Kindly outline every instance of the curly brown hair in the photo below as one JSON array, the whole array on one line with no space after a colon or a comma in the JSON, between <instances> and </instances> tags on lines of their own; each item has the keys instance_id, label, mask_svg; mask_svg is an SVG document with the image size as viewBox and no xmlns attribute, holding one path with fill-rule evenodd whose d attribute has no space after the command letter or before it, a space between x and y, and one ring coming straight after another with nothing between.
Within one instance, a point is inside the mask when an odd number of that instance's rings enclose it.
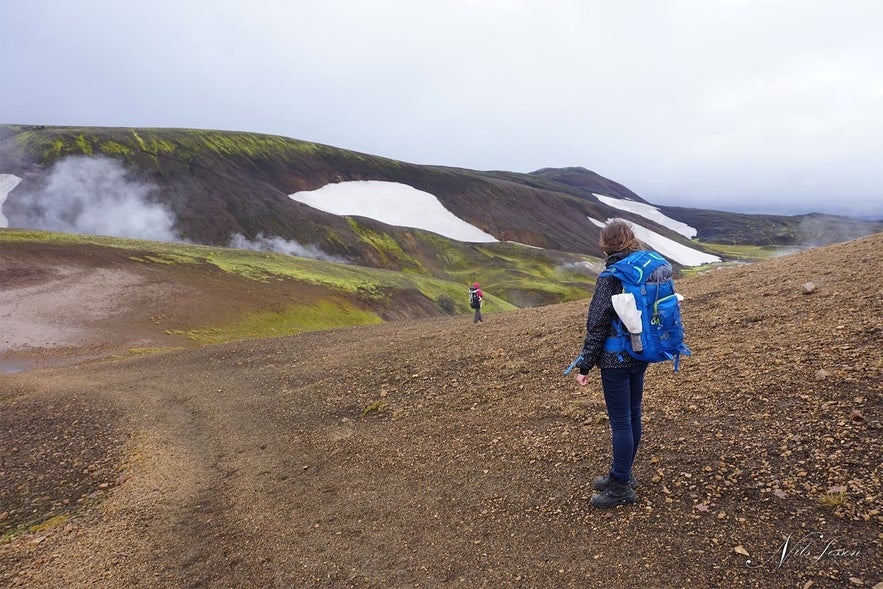
<instances>
[{"instance_id":1,"label":"curly brown hair","mask_svg":"<svg viewBox=\"0 0 883 589\"><path fill-rule=\"evenodd\" d=\"M640 241L636 238L633 231L628 223L621 219L613 219L607 223L601 232L599 243L601 249L607 256L617 252L632 252L641 250L643 246Z\"/></svg>"}]
</instances>

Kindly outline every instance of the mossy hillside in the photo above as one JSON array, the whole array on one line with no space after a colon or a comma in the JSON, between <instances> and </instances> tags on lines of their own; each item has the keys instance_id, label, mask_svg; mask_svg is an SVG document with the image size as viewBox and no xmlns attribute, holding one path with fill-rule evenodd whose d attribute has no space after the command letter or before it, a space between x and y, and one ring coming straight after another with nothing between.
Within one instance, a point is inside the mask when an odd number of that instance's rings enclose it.
<instances>
[{"instance_id":1,"label":"mossy hillside","mask_svg":"<svg viewBox=\"0 0 883 589\"><path fill-rule=\"evenodd\" d=\"M394 271L335 263L274 253L181 243L159 242L121 238L14 229L5 229L0 232L0 244L18 242L52 243L62 245L83 245L88 244L133 251L130 258L133 262L170 265L211 265L229 274L264 282L275 279L289 278L327 287L349 294L357 293L370 295L378 290L392 286L416 287L415 279L424 284L427 280L419 276L412 278Z\"/></svg>"},{"instance_id":2,"label":"mossy hillside","mask_svg":"<svg viewBox=\"0 0 883 589\"><path fill-rule=\"evenodd\" d=\"M265 337L381 321L380 312L396 305L395 301L406 293L417 293L426 299L428 305L437 305L437 315L451 311L466 314L471 312L466 301L464 285L426 275L333 263L272 253L188 244L160 242L15 229L0 230L0 248L7 244L49 244L72 247L89 245L123 250L130 253L126 256L132 263L168 266L214 267L231 276L264 283L291 280L319 287L328 293L322 300L263 312L251 312L221 325L203 325L175 331L174 335L186 335L195 341L226 341L248 337ZM510 310L516 307L496 297L495 310ZM453 301L452 309L443 308L441 301Z\"/></svg>"},{"instance_id":3,"label":"mossy hillside","mask_svg":"<svg viewBox=\"0 0 883 589\"><path fill-rule=\"evenodd\" d=\"M763 246L753 245L740 245L711 243L701 242L705 249L710 252L719 255L725 260L751 262L756 261L760 261L788 253L793 253L796 249L783 246L767 245Z\"/></svg>"},{"instance_id":4,"label":"mossy hillside","mask_svg":"<svg viewBox=\"0 0 883 589\"><path fill-rule=\"evenodd\" d=\"M300 190L312 190L333 182L368 180L400 182L434 194L455 215L492 234L508 240L598 257L597 228L586 224L585 217L631 216L597 201L593 192L639 198L623 186L583 168L548 169L526 174L419 165L285 137L253 133L187 129L71 127L0 125L0 140L8 166L2 171L26 177L26 183L37 183L48 173L54 160L70 155L107 156L123 162L135 178L157 187L151 197L175 213L180 234L196 242L217 245L228 243L231 235L239 233L251 238L260 233L311 244L336 255L345 253L362 265L382 264L382 256L340 219L292 204L287 195ZM701 239L712 242L796 245L812 241L814 245L883 230L883 223L813 215L787 216L751 215L662 206L662 211L697 228ZM662 226L655 228L678 241L682 239Z\"/></svg>"},{"instance_id":5,"label":"mossy hillside","mask_svg":"<svg viewBox=\"0 0 883 589\"><path fill-rule=\"evenodd\" d=\"M4 126L4 132L14 134L14 143L23 152L38 159L41 164L47 164L59 158L70 155L94 156L101 154L133 162L150 163L153 167L162 168L162 157L188 163L213 155L245 162L272 162L283 165L295 162L305 156L339 165L343 170L354 165L362 170L371 169L397 168L403 165L398 161L285 137L255 133L188 129L69 127L42 127Z\"/></svg>"},{"instance_id":6,"label":"mossy hillside","mask_svg":"<svg viewBox=\"0 0 883 589\"><path fill-rule=\"evenodd\" d=\"M380 264L385 267L397 267L405 271L419 272L424 271L419 261L413 256L407 253L391 234L372 230L360 223L354 217L346 217L346 221L353 230L361 239L375 250L380 259Z\"/></svg>"},{"instance_id":7,"label":"mossy hillside","mask_svg":"<svg viewBox=\"0 0 883 589\"><path fill-rule=\"evenodd\" d=\"M204 326L188 330L170 330L168 334L184 336L200 344L216 344L251 339L259 339L296 334L311 331L317 331L383 322L376 314L354 307L347 301L323 300L311 305L293 305L282 311L271 311L246 314L229 323L218 326Z\"/></svg>"}]
</instances>

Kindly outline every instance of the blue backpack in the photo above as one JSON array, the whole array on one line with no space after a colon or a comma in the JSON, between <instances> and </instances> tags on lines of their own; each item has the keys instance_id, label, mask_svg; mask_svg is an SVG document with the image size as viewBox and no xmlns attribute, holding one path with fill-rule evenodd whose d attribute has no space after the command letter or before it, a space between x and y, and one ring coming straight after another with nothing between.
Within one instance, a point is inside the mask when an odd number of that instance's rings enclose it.
<instances>
[{"instance_id":1,"label":"blue backpack","mask_svg":"<svg viewBox=\"0 0 883 589\"><path fill-rule=\"evenodd\" d=\"M633 294L637 308L641 313L642 332L640 336L641 351L635 351L630 335L619 318L614 318L613 325L616 335L605 340L605 350L614 353L626 352L638 360L653 362L674 361L674 371L678 372L680 356L692 354L684 342L684 331L680 313L679 296L675 292L671 265L658 253L651 251L638 251L613 264L599 275L617 277L623 283L623 293Z\"/></svg>"}]
</instances>

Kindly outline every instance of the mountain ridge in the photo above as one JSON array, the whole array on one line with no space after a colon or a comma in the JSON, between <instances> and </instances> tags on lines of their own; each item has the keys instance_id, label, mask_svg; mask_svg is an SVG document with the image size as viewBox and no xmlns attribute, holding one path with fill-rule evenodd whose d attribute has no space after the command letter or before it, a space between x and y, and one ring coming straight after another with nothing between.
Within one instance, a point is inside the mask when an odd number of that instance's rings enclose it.
<instances>
[{"instance_id":1,"label":"mountain ridge","mask_svg":"<svg viewBox=\"0 0 883 589\"><path fill-rule=\"evenodd\" d=\"M585 217L603 220L617 215L641 224L670 239L702 251L702 242L720 236L719 225L730 227L722 236L730 243L765 245L798 245L800 218L770 217L771 221L785 228L771 237L759 237L755 227L769 216L742 215L712 211L690 216L698 231L699 242L692 243L662 225L599 202L594 192L646 204L645 200L621 184L582 167L546 168L527 174L414 164L296 139L252 133L203 130L31 126L0 124L0 152L5 169L0 171L24 178L22 184L11 192L4 207L13 216L25 214L19 195L39 189L54 162L69 155L102 156L121 162L132 175L158 188L153 198L171 208L180 234L193 242L225 246L235 233L253 239L259 232L316 246L332 255L346 256L363 265L376 265L376 256L342 219L294 203L286 196L297 191L313 190L334 182L372 180L402 183L432 194L454 215L503 241L514 241L528 245L598 257L597 230ZM855 224L846 219L840 223L870 234L883 229L883 223ZM364 220L373 229L400 239L403 229ZM693 209L661 207L677 215ZM824 237L830 242L838 238L833 230Z\"/></svg>"}]
</instances>

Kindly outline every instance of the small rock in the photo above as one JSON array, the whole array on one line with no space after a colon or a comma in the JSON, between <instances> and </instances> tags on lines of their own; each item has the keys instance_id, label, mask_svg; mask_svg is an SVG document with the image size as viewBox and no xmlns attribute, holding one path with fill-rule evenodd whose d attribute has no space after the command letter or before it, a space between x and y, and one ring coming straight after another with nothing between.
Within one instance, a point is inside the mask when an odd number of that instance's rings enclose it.
<instances>
[{"instance_id":1,"label":"small rock","mask_svg":"<svg viewBox=\"0 0 883 589\"><path fill-rule=\"evenodd\" d=\"M803 293L805 294L809 294L815 291L817 287L815 283L811 282L807 282L802 285Z\"/></svg>"},{"instance_id":2,"label":"small rock","mask_svg":"<svg viewBox=\"0 0 883 589\"><path fill-rule=\"evenodd\" d=\"M857 586L863 586L864 582L860 579L856 577L850 577L849 580L850 583Z\"/></svg>"},{"instance_id":3,"label":"small rock","mask_svg":"<svg viewBox=\"0 0 883 589\"><path fill-rule=\"evenodd\" d=\"M737 545L734 549L734 552L741 555L748 557L750 555L746 549L741 545Z\"/></svg>"},{"instance_id":4,"label":"small rock","mask_svg":"<svg viewBox=\"0 0 883 589\"><path fill-rule=\"evenodd\" d=\"M818 381L822 381L826 379L829 375L827 371L823 369L819 369L815 374L815 380Z\"/></svg>"}]
</instances>

